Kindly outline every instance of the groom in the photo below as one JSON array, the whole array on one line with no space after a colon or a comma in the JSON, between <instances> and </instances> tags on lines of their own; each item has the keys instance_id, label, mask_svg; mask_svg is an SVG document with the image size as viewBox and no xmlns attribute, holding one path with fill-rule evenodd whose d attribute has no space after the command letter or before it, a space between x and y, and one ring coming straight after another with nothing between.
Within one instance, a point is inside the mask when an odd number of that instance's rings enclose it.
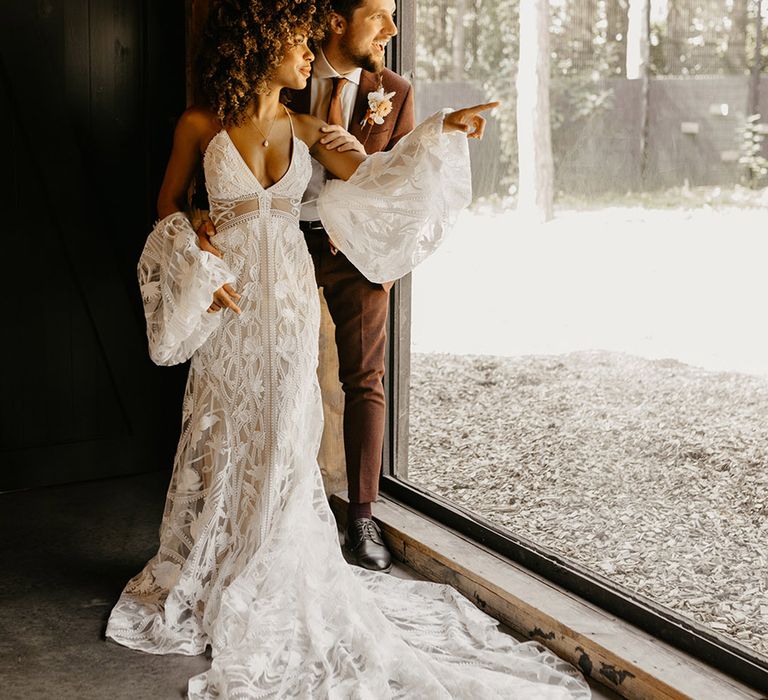
<instances>
[{"instance_id":1,"label":"groom","mask_svg":"<svg viewBox=\"0 0 768 700\"><path fill-rule=\"evenodd\" d=\"M300 226L313 259L318 287L322 288L334 324L339 361L339 376L345 396L343 427L349 502L346 543L357 564L370 570L389 571L392 557L371 514L371 503L377 499L386 416L383 378L385 367L386 326L390 284L371 283L332 245L313 200L317 198L328 176L323 167L313 160L313 173L302 205ZM327 35L316 51L311 77L305 89L295 94L290 106L299 113L311 113L334 127L322 141L329 148L364 148L369 154L390 149L414 127L414 107L412 86L402 77L384 67L384 48L397 31L393 20L395 0L332 0ZM203 250L219 253L208 238L213 228L208 221L198 233ZM369 94L381 90L388 100L369 99ZM338 130L347 129L359 143L346 134Z\"/></svg>"},{"instance_id":2,"label":"groom","mask_svg":"<svg viewBox=\"0 0 768 700\"><path fill-rule=\"evenodd\" d=\"M386 329L390 284L370 283L330 242L314 203L328 175L320 164L313 160L313 172L302 209L300 226L313 259L318 287L322 287L329 311L336 328L335 336L339 360L339 376L345 396L343 427L349 500L347 545L357 564L368 569L386 571L391 567L391 558L378 527L371 517L371 503L377 499L386 415L383 381L385 365ZM298 112L309 113L352 133L369 154L390 149L414 127L413 90L405 79L384 67L384 48L397 31L393 19L395 0L332 0L326 37L317 49L311 77L305 89L294 96L291 106ZM377 103L367 96L381 88L385 94L393 93L389 103L378 107L378 124L370 117L369 108Z\"/></svg>"}]
</instances>

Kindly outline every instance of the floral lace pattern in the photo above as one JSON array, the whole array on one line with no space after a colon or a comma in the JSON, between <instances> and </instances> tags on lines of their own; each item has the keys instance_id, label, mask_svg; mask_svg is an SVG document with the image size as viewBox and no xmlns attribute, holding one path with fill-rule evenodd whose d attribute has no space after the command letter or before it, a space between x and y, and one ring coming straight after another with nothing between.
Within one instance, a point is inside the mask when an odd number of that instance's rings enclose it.
<instances>
[{"instance_id":1,"label":"floral lace pattern","mask_svg":"<svg viewBox=\"0 0 768 700\"><path fill-rule=\"evenodd\" d=\"M365 160L349 180L329 180L318 200L318 209L325 227L334 243L371 282L385 282L397 279L411 271L438 248L451 228L459 212L471 202L471 182L467 138L463 133L442 134L443 112L434 115L421 124L391 152L378 154Z\"/></svg>"},{"instance_id":2,"label":"floral lace pattern","mask_svg":"<svg viewBox=\"0 0 768 700\"><path fill-rule=\"evenodd\" d=\"M299 200L311 173L310 155L304 143L295 139L292 161L285 176L269 189L262 188L223 132L212 140L204 159L213 217L225 214L232 203L254 200L251 213L215 236L223 261L195 253L180 214L162 220L153 232L140 265L150 339L162 338L153 356L170 363L192 355L182 414L182 430L160 531L160 550L127 585L111 614L106 635L125 646L151 653L201 654L210 645L213 659L210 670L189 680L189 698L421 698L589 698L589 689L576 670L536 643L519 644L496 630L496 623L448 586L400 579L347 566L341 553L335 522L326 499L316 459L322 431L322 410L317 375L319 305L311 259L296 220L271 200ZM429 144L415 143L420 134L405 138L391 153L370 157L366 175L356 177L355 223L362 217L362 192L368 187L375 202L390 158L409 170L407 178L421 193L417 172L429 177L456 171L424 164L438 159L445 140L433 129ZM241 295L241 314L206 314L211 286L232 279ZM390 216L387 227L407 227L413 217ZM344 239L371 235L351 222ZM369 215L379 217L381 209L372 204ZM376 235L395 236L396 231L385 229ZM379 242L370 241L370 250L382 250ZM191 258L189 268L177 260Z\"/></svg>"},{"instance_id":3,"label":"floral lace pattern","mask_svg":"<svg viewBox=\"0 0 768 700\"><path fill-rule=\"evenodd\" d=\"M151 359L158 365L171 365L185 362L210 335L219 323L219 317L206 313L214 291L234 278L225 264L214 256L200 250L195 233L186 216L176 212L159 222L147 240L138 267L139 284L144 306Z\"/></svg>"}]
</instances>

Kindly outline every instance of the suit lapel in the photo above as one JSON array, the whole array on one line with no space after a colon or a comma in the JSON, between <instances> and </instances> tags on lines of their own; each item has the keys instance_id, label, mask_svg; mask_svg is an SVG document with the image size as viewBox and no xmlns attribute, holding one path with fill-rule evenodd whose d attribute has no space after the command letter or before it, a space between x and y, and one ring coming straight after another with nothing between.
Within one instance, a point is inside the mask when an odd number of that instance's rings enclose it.
<instances>
[{"instance_id":1,"label":"suit lapel","mask_svg":"<svg viewBox=\"0 0 768 700\"><path fill-rule=\"evenodd\" d=\"M363 126L361 123L368 108L368 93L378 89L379 75L366 71L362 71L356 99L350 124L349 132L362 142L370 129L369 125ZM309 114L311 105L311 75L306 87L300 91L293 91L288 105L299 114Z\"/></svg>"},{"instance_id":2,"label":"suit lapel","mask_svg":"<svg viewBox=\"0 0 768 700\"><path fill-rule=\"evenodd\" d=\"M362 71L355 104L350 125L349 132L362 142L364 138L364 134L370 127L360 125L368 108L368 93L376 90L378 86L378 75L364 70Z\"/></svg>"}]
</instances>

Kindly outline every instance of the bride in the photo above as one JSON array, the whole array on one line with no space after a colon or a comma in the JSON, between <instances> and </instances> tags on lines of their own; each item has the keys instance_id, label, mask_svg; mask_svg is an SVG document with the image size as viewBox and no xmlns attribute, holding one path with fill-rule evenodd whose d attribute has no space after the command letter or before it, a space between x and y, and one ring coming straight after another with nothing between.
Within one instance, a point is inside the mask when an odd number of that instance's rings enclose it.
<instances>
[{"instance_id":1,"label":"bride","mask_svg":"<svg viewBox=\"0 0 768 700\"><path fill-rule=\"evenodd\" d=\"M406 273L436 247L457 211L470 200L467 136L482 137L486 105L433 115L389 152L367 157L355 151L336 152L321 146L323 121L292 113L280 103L281 90L304 88L313 56L307 42L321 36L322 0L223 0L212 7L206 33L208 61L201 79L208 106L189 110L180 119L159 200L160 220L150 235L138 266L151 356L160 365L192 360L182 409L182 430L160 531L160 549L122 593L108 621L107 636L125 646L150 653L198 655L211 646L212 667L189 681L189 698L589 698L589 688L577 671L535 642L519 644L496 629L496 623L448 586L400 579L346 565L316 460L322 431L322 409L317 377L319 305L311 259L298 224L298 211L314 157L339 179L329 181L317 205L333 242L372 280L391 280ZM186 191L202 158L219 258L200 250L184 209Z\"/></svg>"}]
</instances>

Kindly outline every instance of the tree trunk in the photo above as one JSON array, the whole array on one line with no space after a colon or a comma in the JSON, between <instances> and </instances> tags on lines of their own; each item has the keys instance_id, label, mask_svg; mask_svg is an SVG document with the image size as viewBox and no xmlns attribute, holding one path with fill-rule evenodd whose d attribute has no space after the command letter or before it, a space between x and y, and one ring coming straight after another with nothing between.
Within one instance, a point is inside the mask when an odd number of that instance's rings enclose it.
<instances>
[{"instance_id":1,"label":"tree trunk","mask_svg":"<svg viewBox=\"0 0 768 700\"><path fill-rule=\"evenodd\" d=\"M452 48L453 80L459 82L463 80L465 76L465 70L464 66L465 56L465 32L464 23L466 12L466 0L455 0L455 11L452 42Z\"/></svg>"},{"instance_id":2,"label":"tree trunk","mask_svg":"<svg viewBox=\"0 0 768 700\"><path fill-rule=\"evenodd\" d=\"M749 94L749 100L748 111L750 115L759 113L760 95L760 80L762 68L762 0L756 0L756 17L755 22L756 36L754 57L751 75Z\"/></svg>"},{"instance_id":3,"label":"tree trunk","mask_svg":"<svg viewBox=\"0 0 768 700\"><path fill-rule=\"evenodd\" d=\"M691 8L690 4L681 0L669 0L667 19L667 29L666 36L663 40L665 61L668 75L679 75L688 60L688 42L691 26Z\"/></svg>"},{"instance_id":4,"label":"tree trunk","mask_svg":"<svg viewBox=\"0 0 768 700\"><path fill-rule=\"evenodd\" d=\"M622 65L626 65L627 38L628 28L628 0L610 0L606 5L607 32L609 44L620 43L622 56L620 56ZM617 39L620 35L621 39Z\"/></svg>"},{"instance_id":5,"label":"tree trunk","mask_svg":"<svg viewBox=\"0 0 768 700\"><path fill-rule=\"evenodd\" d=\"M549 92L550 65L549 42L549 2L545 0L521 0L519 8L520 48L517 82L517 128L519 168L519 187L518 210L542 222L551 220L553 212L554 171L551 139Z\"/></svg>"},{"instance_id":6,"label":"tree trunk","mask_svg":"<svg viewBox=\"0 0 768 700\"><path fill-rule=\"evenodd\" d=\"M748 23L748 8L749 0L733 0L733 6L731 12L731 28L729 32L727 56L730 70L735 73L743 73L747 67L746 52L747 25Z\"/></svg>"},{"instance_id":7,"label":"tree trunk","mask_svg":"<svg viewBox=\"0 0 768 700\"><path fill-rule=\"evenodd\" d=\"M641 81L640 96L640 142L639 146L640 158L639 172L641 183L644 182L647 169L650 107L650 0L630 0L628 14L628 35L626 72L627 78Z\"/></svg>"},{"instance_id":8,"label":"tree trunk","mask_svg":"<svg viewBox=\"0 0 768 700\"><path fill-rule=\"evenodd\" d=\"M569 23L568 31L569 36L569 51L575 63L577 72L589 72L587 68L593 61L594 57L593 34L596 15L596 3L590 2L586 3L581 0L572 0L567 4Z\"/></svg>"},{"instance_id":9,"label":"tree trunk","mask_svg":"<svg viewBox=\"0 0 768 700\"><path fill-rule=\"evenodd\" d=\"M626 78L631 79L643 79L647 74L649 61L650 39L649 14L649 0L629 0L628 15L628 29L626 63Z\"/></svg>"}]
</instances>

